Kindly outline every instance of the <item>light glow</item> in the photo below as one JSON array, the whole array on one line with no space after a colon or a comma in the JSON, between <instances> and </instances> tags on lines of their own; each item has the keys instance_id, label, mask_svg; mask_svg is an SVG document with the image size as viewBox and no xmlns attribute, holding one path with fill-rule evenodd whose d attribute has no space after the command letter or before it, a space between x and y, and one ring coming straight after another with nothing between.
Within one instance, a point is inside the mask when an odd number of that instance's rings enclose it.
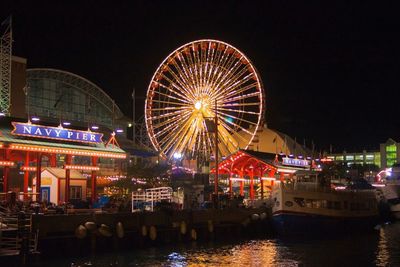
<instances>
[{"instance_id":1,"label":"light glow","mask_svg":"<svg viewBox=\"0 0 400 267\"><path fill-rule=\"evenodd\" d=\"M230 178L231 181L245 181L245 179L243 178Z\"/></svg>"},{"instance_id":2,"label":"light glow","mask_svg":"<svg viewBox=\"0 0 400 267\"><path fill-rule=\"evenodd\" d=\"M101 169L97 166L80 165L65 165L64 167L65 169L82 170L97 171Z\"/></svg>"},{"instance_id":3,"label":"light glow","mask_svg":"<svg viewBox=\"0 0 400 267\"><path fill-rule=\"evenodd\" d=\"M262 177L261 180L274 181L277 179L273 177Z\"/></svg>"},{"instance_id":4,"label":"light glow","mask_svg":"<svg viewBox=\"0 0 400 267\"><path fill-rule=\"evenodd\" d=\"M4 161L0 161L0 166L13 166L14 164L14 162L12 161L6 161L2 160Z\"/></svg>"},{"instance_id":5,"label":"light glow","mask_svg":"<svg viewBox=\"0 0 400 267\"><path fill-rule=\"evenodd\" d=\"M296 170L290 169L286 169L278 168L277 170L278 172L287 173L291 174L296 172Z\"/></svg>"},{"instance_id":6,"label":"light glow","mask_svg":"<svg viewBox=\"0 0 400 267\"><path fill-rule=\"evenodd\" d=\"M10 144L10 149L15 150L29 151L36 152L45 152L50 153L65 154L83 156L93 156L109 158L117 158L124 159L126 158L126 154L122 153L102 152L94 152L82 150L73 149L69 149L53 148L37 146L19 145L12 144L11 146Z\"/></svg>"},{"instance_id":7,"label":"light glow","mask_svg":"<svg viewBox=\"0 0 400 267\"><path fill-rule=\"evenodd\" d=\"M198 110L200 110L202 108L202 104L201 101L197 101L195 104L195 108Z\"/></svg>"},{"instance_id":8,"label":"light glow","mask_svg":"<svg viewBox=\"0 0 400 267\"><path fill-rule=\"evenodd\" d=\"M37 169L37 167L33 166L22 166L21 169L23 171L31 172L35 172Z\"/></svg>"}]
</instances>

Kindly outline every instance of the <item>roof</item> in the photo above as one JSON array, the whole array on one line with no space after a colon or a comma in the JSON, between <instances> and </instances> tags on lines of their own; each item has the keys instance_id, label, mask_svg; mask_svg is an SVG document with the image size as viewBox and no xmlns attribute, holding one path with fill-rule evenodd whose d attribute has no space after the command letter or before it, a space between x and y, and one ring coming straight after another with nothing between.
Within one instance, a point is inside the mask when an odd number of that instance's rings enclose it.
<instances>
[{"instance_id":1,"label":"roof","mask_svg":"<svg viewBox=\"0 0 400 267\"><path fill-rule=\"evenodd\" d=\"M296 140L285 134L275 130L269 128L265 125L259 128L253 141L246 150L253 150L276 154L279 153L292 154L296 156L312 156L312 151L304 145L299 144ZM247 144L243 143L245 139L237 137L236 140L238 140L240 149L244 149ZM234 134L237 135L242 135L244 134L240 131Z\"/></svg>"},{"instance_id":2,"label":"roof","mask_svg":"<svg viewBox=\"0 0 400 267\"><path fill-rule=\"evenodd\" d=\"M43 169L42 173L45 171L47 171L56 177L61 179L65 179L66 170L61 168L59 168L47 167ZM70 170L70 178L73 179L87 179L77 170Z\"/></svg>"}]
</instances>

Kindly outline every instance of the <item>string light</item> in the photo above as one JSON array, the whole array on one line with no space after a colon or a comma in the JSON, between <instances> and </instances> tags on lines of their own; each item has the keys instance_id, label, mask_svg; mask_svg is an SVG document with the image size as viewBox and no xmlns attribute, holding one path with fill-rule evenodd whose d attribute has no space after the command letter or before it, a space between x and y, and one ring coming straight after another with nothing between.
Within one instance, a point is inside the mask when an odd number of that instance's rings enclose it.
<instances>
[{"instance_id":1,"label":"string light","mask_svg":"<svg viewBox=\"0 0 400 267\"><path fill-rule=\"evenodd\" d=\"M37 152L55 153L60 154L65 154L83 156L93 156L109 158L117 158L124 159L126 158L126 154L122 153L104 152L94 152L81 150L73 149L63 149L53 148L34 146L16 145L12 145L11 144L10 149L15 150L19 150Z\"/></svg>"},{"instance_id":2,"label":"string light","mask_svg":"<svg viewBox=\"0 0 400 267\"><path fill-rule=\"evenodd\" d=\"M0 161L0 166L13 166L14 164L14 162L12 161Z\"/></svg>"},{"instance_id":3,"label":"string light","mask_svg":"<svg viewBox=\"0 0 400 267\"><path fill-rule=\"evenodd\" d=\"M67 169L80 170L84 170L97 171L101 169L97 166L80 165L65 165L64 168Z\"/></svg>"},{"instance_id":4,"label":"string light","mask_svg":"<svg viewBox=\"0 0 400 267\"><path fill-rule=\"evenodd\" d=\"M37 167L33 166L22 166L21 169L23 171L33 172L37 170Z\"/></svg>"}]
</instances>

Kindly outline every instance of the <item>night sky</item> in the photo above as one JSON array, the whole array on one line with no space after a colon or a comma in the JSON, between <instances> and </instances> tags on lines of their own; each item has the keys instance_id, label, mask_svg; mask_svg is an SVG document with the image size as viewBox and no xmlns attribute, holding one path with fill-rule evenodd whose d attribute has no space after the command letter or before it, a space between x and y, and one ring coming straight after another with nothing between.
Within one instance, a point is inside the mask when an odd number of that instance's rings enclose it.
<instances>
[{"instance_id":1,"label":"night sky","mask_svg":"<svg viewBox=\"0 0 400 267\"><path fill-rule=\"evenodd\" d=\"M131 92L134 87L139 98L136 105L137 119L143 114L143 104L148 84L157 67L168 54L183 44L197 39L210 38L227 42L236 47L248 56L260 73L267 94L266 121L269 127L288 134L303 144L304 137L309 147L312 139L319 149L329 150L330 143L336 152L344 150L351 151L378 149L379 145L390 137L400 142L400 107L399 42L400 27L398 9L387 3L363 1L351 4L334 1L146 1L112 1L120 4L104 4L100 1L64 1L11 1L8 5L4 0L0 5L0 19L4 20L9 14L13 13L14 55L28 58L28 68L45 67L61 69L83 76L101 87L114 99L127 116L131 116Z\"/></svg>"}]
</instances>

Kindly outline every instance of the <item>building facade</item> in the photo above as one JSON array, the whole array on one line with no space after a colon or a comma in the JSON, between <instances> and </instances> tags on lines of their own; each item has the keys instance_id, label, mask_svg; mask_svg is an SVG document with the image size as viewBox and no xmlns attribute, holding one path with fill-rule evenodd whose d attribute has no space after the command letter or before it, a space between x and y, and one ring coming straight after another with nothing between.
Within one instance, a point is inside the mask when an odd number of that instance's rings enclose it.
<instances>
[{"instance_id":1,"label":"building facade","mask_svg":"<svg viewBox=\"0 0 400 267\"><path fill-rule=\"evenodd\" d=\"M350 153L345 151L341 153L328 154L326 157L331 160L338 163L345 163L349 167L354 164L363 165L375 165L382 169L386 168L391 167L395 164L400 164L400 143L390 138L384 143L380 144L380 147L379 151L368 151L356 152Z\"/></svg>"}]
</instances>

